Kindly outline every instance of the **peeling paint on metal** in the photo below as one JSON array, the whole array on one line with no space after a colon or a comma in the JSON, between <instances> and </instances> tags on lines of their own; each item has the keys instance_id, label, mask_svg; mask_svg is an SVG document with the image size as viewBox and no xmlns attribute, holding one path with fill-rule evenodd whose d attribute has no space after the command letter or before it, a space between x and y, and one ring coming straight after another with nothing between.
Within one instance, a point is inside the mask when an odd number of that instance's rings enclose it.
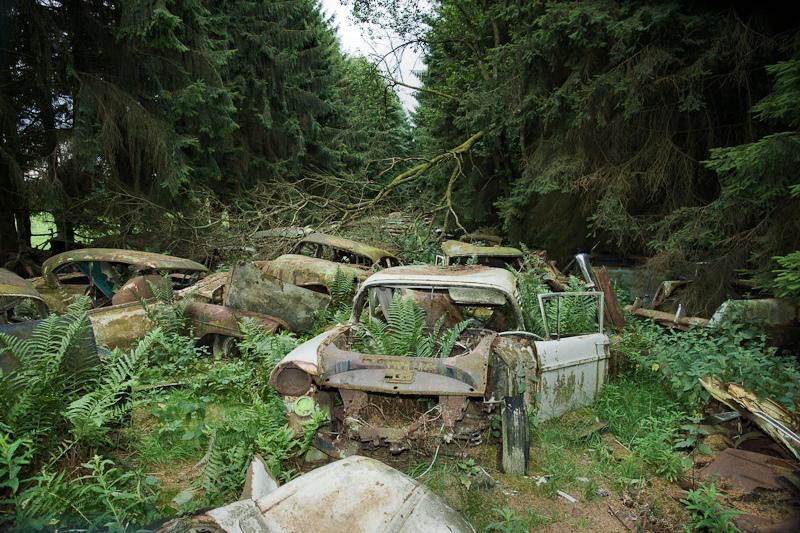
<instances>
[{"instance_id":1,"label":"peeling paint on metal","mask_svg":"<svg viewBox=\"0 0 800 533\"><path fill-rule=\"evenodd\" d=\"M135 265L150 269L198 272L208 272L207 268L201 264L188 259L179 258L163 254L122 249L88 248L68 251L49 258L42 264L42 276L46 278L57 268L67 263L99 261Z\"/></svg>"},{"instance_id":2,"label":"peeling paint on metal","mask_svg":"<svg viewBox=\"0 0 800 533\"><path fill-rule=\"evenodd\" d=\"M320 233L312 233L300 240L300 243L309 243L318 244L349 252L366 257L376 263L387 257L397 261L397 258L389 251L373 246L357 242L346 238Z\"/></svg>"},{"instance_id":3,"label":"peeling paint on metal","mask_svg":"<svg viewBox=\"0 0 800 533\"><path fill-rule=\"evenodd\" d=\"M494 246L482 246L464 242L452 240L446 240L441 245L443 253L446 257L497 257L520 258L523 254L521 250L512 247Z\"/></svg>"},{"instance_id":4,"label":"peeling paint on metal","mask_svg":"<svg viewBox=\"0 0 800 533\"><path fill-rule=\"evenodd\" d=\"M350 276L358 282L364 281L369 275L369 270L355 266L296 254L285 254L273 260L256 263L260 268L270 275L284 282L303 287L303 286L329 287L335 279L337 269L340 269L345 276Z\"/></svg>"}]
</instances>

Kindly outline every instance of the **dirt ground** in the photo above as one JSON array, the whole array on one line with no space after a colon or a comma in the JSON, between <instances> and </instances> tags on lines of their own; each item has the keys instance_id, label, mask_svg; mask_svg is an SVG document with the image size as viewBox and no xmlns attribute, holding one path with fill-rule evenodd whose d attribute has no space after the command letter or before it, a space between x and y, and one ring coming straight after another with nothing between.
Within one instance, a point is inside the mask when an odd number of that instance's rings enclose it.
<instances>
[{"instance_id":1,"label":"dirt ground","mask_svg":"<svg viewBox=\"0 0 800 533\"><path fill-rule=\"evenodd\" d=\"M595 449L615 442L614 436L601 428L582 441L565 445L547 438L533 439L529 476L504 475L499 468L499 445L495 442L488 442L476 447L461 447L456 444L415 449L392 456L386 448L360 453L375 457L421 481L463 514L479 532L492 530L491 525L499 520L501 509L507 507L520 519L519 524L531 531L555 532L572 531L620 532L631 531L669 532L682 530L689 517L681 500L687 496L686 489L697 488L701 482L711 482L701 469L712 457L701 457L682 479L672 482L650 474L636 480L621 479L619 465L625 458L625 450L610 459L618 464L605 464L596 457ZM718 490L722 495L722 504L743 514L736 521L742 531L799 531L791 523L781 524L799 514L800 504L795 491L759 491L744 495L717 479ZM586 412L567 414L565 428L574 428ZM308 470L319 465L305 463L301 469ZM573 497L574 503L559 495L559 491Z\"/></svg>"}]
</instances>

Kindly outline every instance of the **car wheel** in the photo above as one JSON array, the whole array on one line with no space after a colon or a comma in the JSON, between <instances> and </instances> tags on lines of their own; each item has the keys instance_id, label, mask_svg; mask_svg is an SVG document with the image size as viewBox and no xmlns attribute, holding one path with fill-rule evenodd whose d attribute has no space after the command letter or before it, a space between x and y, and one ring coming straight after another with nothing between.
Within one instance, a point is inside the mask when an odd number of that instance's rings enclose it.
<instances>
[{"instance_id":1,"label":"car wheel","mask_svg":"<svg viewBox=\"0 0 800 533\"><path fill-rule=\"evenodd\" d=\"M513 475L527 475L529 462L529 425L526 407L523 395L504 396L501 418L502 446L502 472Z\"/></svg>"},{"instance_id":2,"label":"car wheel","mask_svg":"<svg viewBox=\"0 0 800 533\"><path fill-rule=\"evenodd\" d=\"M235 357L239 355L239 352L236 338L224 335L216 334L218 335L214 335L212 346L212 356L217 357Z\"/></svg>"}]
</instances>

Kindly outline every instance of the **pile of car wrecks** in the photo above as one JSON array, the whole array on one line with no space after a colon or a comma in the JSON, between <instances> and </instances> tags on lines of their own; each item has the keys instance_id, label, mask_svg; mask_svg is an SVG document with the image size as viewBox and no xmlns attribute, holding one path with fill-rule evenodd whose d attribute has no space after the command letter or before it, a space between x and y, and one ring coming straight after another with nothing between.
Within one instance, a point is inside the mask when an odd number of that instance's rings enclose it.
<instances>
[{"instance_id":1,"label":"pile of car wrecks","mask_svg":"<svg viewBox=\"0 0 800 533\"><path fill-rule=\"evenodd\" d=\"M153 326L148 309L155 301L154 288L168 280L174 301L191 300L185 308L194 336L217 352L231 352L240 334L239 321L245 317L256 319L269 331L308 332L314 324L314 313L330 304L329 288L338 274L351 279L357 290L350 319L301 344L276 366L270 381L286 402L290 425L297 428L318 408L328 413L329 423L318 433L314 446L334 458L343 458L361 450L385 447L398 454L420 440L435 437L477 444L493 415L500 415L502 421L504 470L524 475L528 467L528 412L534 410L545 419L593 402L606 378L609 340L603 331L604 295L589 279L585 293L554 292L538 295L545 335L528 331L523 318L521 297L513 269L521 267L522 251L492 243L445 241L436 265L403 266L395 255L380 248L321 233L303 235L291 252L272 260L238 264L226 272L209 273L206 267L193 261L149 252L96 248L68 251L45 260L40 277L25 281L9 271L0 271L0 330L10 333L30 331L32 322L50 312L62 313L77 294L89 297L93 306L89 313L97 346L129 348ZM384 319L394 295L413 299L426 313L427 326L469 321L447 358L360 354L353 340L364 331L364 322L370 316ZM587 295L597 300L597 320L592 330L563 336L558 323L549 325L544 302ZM392 423L380 419L381 404L406 413Z\"/></svg>"}]
</instances>

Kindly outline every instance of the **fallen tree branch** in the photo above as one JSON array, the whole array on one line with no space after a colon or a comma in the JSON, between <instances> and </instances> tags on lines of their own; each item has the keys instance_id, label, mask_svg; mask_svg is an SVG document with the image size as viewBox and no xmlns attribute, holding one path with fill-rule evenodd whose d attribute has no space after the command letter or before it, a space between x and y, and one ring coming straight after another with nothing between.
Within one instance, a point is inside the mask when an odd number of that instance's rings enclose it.
<instances>
[{"instance_id":1,"label":"fallen tree branch","mask_svg":"<svg viewBox=\"0 0 800 533\"><path fill-rule=\"evenodd\" d=\"M450 150L448 150L409 169L399 174L390 182L379 190L379 191L373 198L350 204L345 207L349 210L362 210L375 205L386 197L392 190L401 185L412 181L422 176L429 170L443 163L454 159L458 159L461 155L467 152L489 131L494 128L494 123L486 129L476 132L460 145ZM452 189L450 183L447 188Z\"/></svg>"}]
</instances>

